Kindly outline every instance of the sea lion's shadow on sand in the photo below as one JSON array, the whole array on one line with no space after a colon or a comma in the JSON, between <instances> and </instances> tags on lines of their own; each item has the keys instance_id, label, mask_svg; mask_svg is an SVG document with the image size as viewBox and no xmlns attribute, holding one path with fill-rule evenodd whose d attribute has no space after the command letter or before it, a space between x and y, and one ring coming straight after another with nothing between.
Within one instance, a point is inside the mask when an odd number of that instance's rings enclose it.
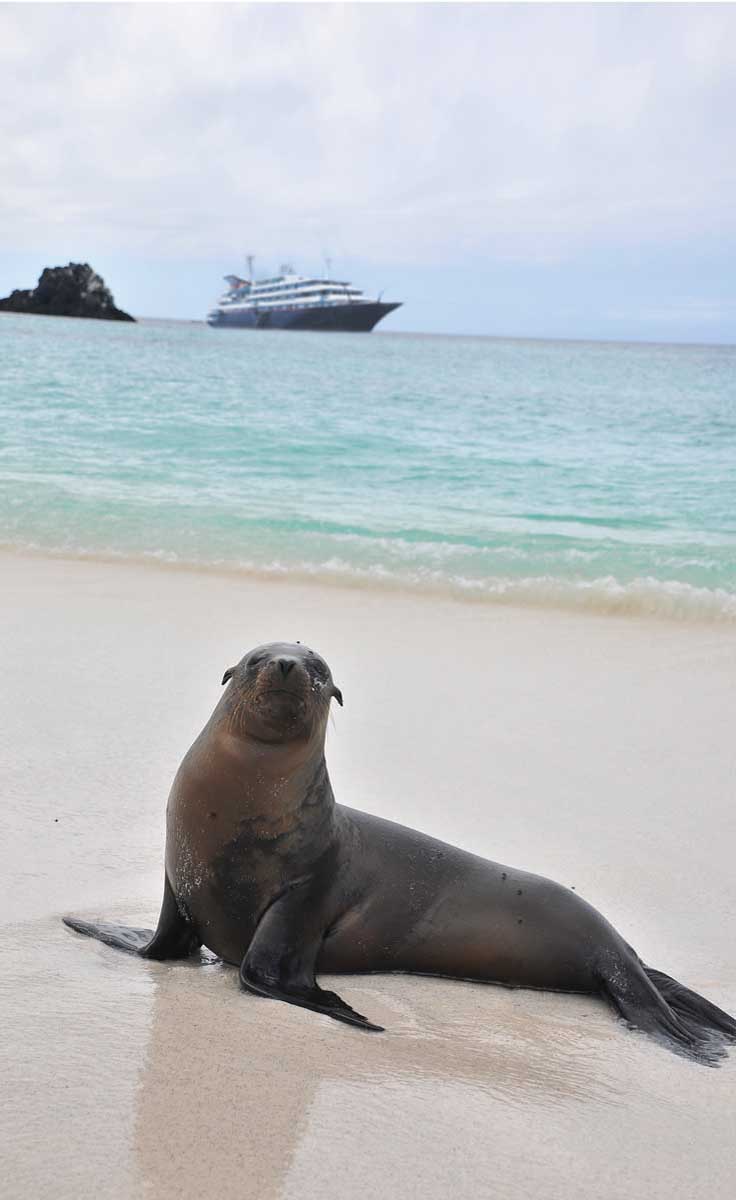
<instances>
[{"instance_id":1,"label":"sea lion's shadow on sand","mask_svg":"<svg viewBox=\"0 0 736 1200\"><path fill-rule=\"evenodd\" d=\"M433 1100L442 1107L444 1086L471 1089L485 1095L489 1110L501 1103L543 1112L558 1103L617 1103L625 1084L607 1069L607 1048L621 1035L603 1003L589 997L534 995L532 1015L524 1001L509 1008L510 991L491 985L393 975L341 976L341 985L386 1020L387 1032L372 1037L304 1010L240 993L235 969L217 960L205 958L174 964L140 963L153 982L152 1019L139 1083L135 1129L135 1152L143 1180L155 1182L158 1196L181 1196L201 1179L206 1191L208 1170L247 1183L247 1194L266 1200L280 1197L294 1157L307 1131L318 1092L333 1106L338 1120L352 1088L356 1108L369 1092L385 1104L431 1085ZM648 1052L660 1053L641 1036L635 1040ZM592 1019L580 1024L583 1008Z\"/></svg>"}]
</instances>

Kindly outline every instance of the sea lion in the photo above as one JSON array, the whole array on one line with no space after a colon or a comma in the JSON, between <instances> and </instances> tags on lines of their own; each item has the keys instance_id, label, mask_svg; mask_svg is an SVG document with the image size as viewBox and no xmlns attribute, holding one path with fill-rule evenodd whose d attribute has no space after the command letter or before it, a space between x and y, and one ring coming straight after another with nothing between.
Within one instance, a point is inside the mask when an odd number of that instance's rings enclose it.
<instances>
[{"instance_id":1,"label":"sea lion","mask_svg":"<svg viewBox=\"0 0 736 1200\"><path fill-rule=\"evenodd\" d=\"M394 823L335 803L323 751L330 700L343 701L325 659L301 644L275 643L257 647L224 673L225 693L177 771L168 801L164 896L156 932L64 918L67 925L116 947L158 960L184 958L203 946L239 968L242 987L250 992L296 1004L368 1030L381 1029L315 981L317 973L411 972L524 987L603 995L629 1024L665 1040L671 1049L705 1063L715 1063L736 1035L736 1020L665 974L648 968L618 933L589 903L559 883L481 858Z\"/></svg>"}]
</instances>

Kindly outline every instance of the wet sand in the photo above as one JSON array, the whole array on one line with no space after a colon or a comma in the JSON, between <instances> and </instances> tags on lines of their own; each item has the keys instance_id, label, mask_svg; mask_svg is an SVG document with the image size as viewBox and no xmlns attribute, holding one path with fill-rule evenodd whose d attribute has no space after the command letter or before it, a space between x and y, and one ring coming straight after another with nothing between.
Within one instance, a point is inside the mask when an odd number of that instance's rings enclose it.
<instances>
[{"instance_id":1,"label":"wet sand","mask_svg":"<svg viewBox=\"0 0 736 1200\"><path fill-rule=\"evenodd\" d=\"M560 879L595 904L649 961L736 1013L734 738L736 631L732 627L534 611L159 568L2 555L3 683L0 733L4 783L0 820L3 943L0 1139L3 1200L127 1200L232 1195L269 1200L480 1197L725 1198L736 1194L736 1054L719 1070L704 1069L627 1030L601 1002L589 999L399 976L348 977L338 983L347 1000L388 1029L373 1037L305 1011L242 995L233 969L218 964L148 964L72 934L59 923L63 911L154 925L161 889L165 798L177 763L217 701L222 670L256 642L279 638L312 642L327 658L346 699L328 734L328 760L337 799L414 826L482 854Z\"/></svg>"}]
</instances>

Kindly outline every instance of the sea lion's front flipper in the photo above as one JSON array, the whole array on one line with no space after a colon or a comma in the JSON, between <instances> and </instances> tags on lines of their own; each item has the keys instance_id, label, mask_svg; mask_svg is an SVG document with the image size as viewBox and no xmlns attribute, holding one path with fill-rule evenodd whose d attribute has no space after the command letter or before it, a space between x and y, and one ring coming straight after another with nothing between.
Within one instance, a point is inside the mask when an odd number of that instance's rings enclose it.
<instances>
[{"instance_id":1,"label":"sea lion's front flipper","mask_svg":"<svg viewBox=\"0 0 736 1200\"><path fill-rule=\"evenodd\" d=\"M74 930L102 941L116 948L147 958L158 960L185 958L197 949L201 944L190 924L179 910L169 882L166 877L161 911L156 931L121 926L109 923L94 924L76 918L64 917L63 922Z\"/></svg>"},{"instance_id":2,"label":"sea lion's front flipper","mask_svg":"<svg viewBox=\"0 0 736 1200\"><path fill-rule=\"evenodd\" d=\"M372 1023L354 1010L335 993L321 989L315 980L315 966L325 932L324 919L312 880L307 880L290 888L272 904L261 919L240 968L240 980L243 987L254 994L280 1000L318 1012L364 1029L381 1032L383 1028Z\"/></svg>"}]
</instances>

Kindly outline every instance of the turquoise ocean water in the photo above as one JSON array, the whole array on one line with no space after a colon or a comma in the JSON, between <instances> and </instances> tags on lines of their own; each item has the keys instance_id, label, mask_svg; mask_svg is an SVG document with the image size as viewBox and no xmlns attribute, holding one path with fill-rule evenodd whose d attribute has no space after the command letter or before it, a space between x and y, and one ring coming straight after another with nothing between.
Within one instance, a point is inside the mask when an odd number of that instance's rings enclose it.
<instances>
[{"instance_id":1,"label":"turquoise ocean water","mask_svg":"<svg viewBox=\"0 0 736 1200\"><path fill-rule=\"evenodd\" d=\"M203 325L174 322L113 323L4 315L0 316L0 544L75 554L144 558L436 590L478 598L736 620L736 348L547 342L380 334L350 335L212 330Z\"/></svg>"}]
</instances>

